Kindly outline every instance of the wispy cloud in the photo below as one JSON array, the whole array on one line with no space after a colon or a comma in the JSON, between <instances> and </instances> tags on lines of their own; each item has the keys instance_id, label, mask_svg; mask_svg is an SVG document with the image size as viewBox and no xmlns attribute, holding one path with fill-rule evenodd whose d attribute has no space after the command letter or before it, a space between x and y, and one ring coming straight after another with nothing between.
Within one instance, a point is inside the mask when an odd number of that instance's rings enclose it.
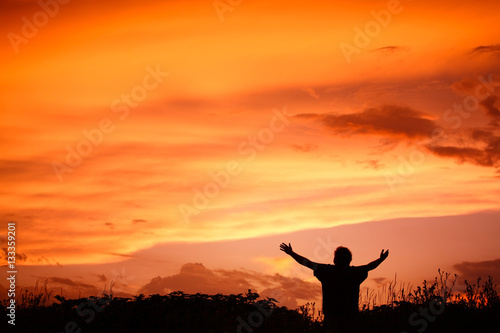
<instances>
[{"instance_id":1,"label":"wispy cloud","mask_svg":"<svg viewBox=\"0 0 500 333\"><path fill-rule=\"evenodd\" d=\"M457 162L461 163L465 162L486 167L493 167L497 168L500 167L500 136L497 136L490 132L480 130L473 132L470 138L475 139L475 144L483 144L483 147L461 146L441 145L439 146L427 145L427 149L438 156L454 158Z\"/></svg>"},{"instance_id":2,"label":"wispy cloud","mask_svg":"<svg viewBox=\"0 0 500 333\"><path fill-rule=\"evenodd\" d=\"M338 135L377 135L405 139L413 139L426 138L430 136L436 125L431 119L431 115L426 113L414 110L408 107L393 105L386 105L378 107L365 109L361 112L337 115L333 114L300 114L296 117L306 119L315 118L327 126L331 134Z\"/></svg>"},{"instance_id":3,"label":"wispy cloud","mask_svg":"<svg viewBox=\"0 0 500 333\"><path fill-rule=\"evenodd\" d=\"M395 53L403 51L408 50L408 48L403 46L385 46L373 50L371 51L378 52L384 54L395 54Z\"/></svg>"},{"instance_id":4,"label":"wispy cloud","mask_svg":"<svg viewBox=\"0 0 500 333\"><path fill-rule=\"evenodd\" d=\"M377 278L371 278L371 280L375 282L377 285L381 285L380 286L385 284L388 280L387 278L383 277L379 277Z\"/></svg>"},{"instance_id":5,"label":"wispy cloud","mask_svg":"<svg viewBox=\"0 0 500 333\"><path fill-rule=\"evenodd\" d=\"M307 153L315 150L318 149L318 146L314 144L304 143L306 144L292 144L293 149L298 151Z\"/></svg>"},{"instance_id":6,"label":"wispy cloud","mask_svg":"<svg viewBox=\"0 0 500 333\"><path fill-rule=\"evenodd\" d=\"M500 55L500 44L494 44L490 45L483 45L476 47L470 51L471 53L476 54L492 53L498 55Z\"/></svg>"},{"instance_id":7,"label":"wispy cloud","mask_svg":"<svg viewBox=\"0 0 500 333\"><path fill-rule=\"evenodd\" d=\"M300 89L307 93L307 94L315 99L319 99L320 97L314 89L315 88L309 87L304 87Z\"/></svg>"},{"instance_id":8,"label":"wispy cloud","mask_svg":"<svg viewBox=\"0 0 500 333\"><path fill-rule=\"evenodd\" d=\"M485 167L500 168L500 105L498 96L492 94L478 102L478 109L484 112L483 120L491 120L482 127L466 127L453 131L446 131L446 140L434 140L433 135L437 129L444 130L436 116L406 106L390 105L384 105L365 109L361 111L347 114L318 114L312 113L296 115L296 118L319 122L325 126L327 134L344 137L350 137L355 135L379 137L381 144L375 151L380 154L394 149L400 141L413 145L419 143L429 152L440 157L453 159L460 163L467 163ZM479 82L465 78L452 85L456 91L469 94L477 89ZM361 164L374 169L380 168L381 164L375 161L357 161ZM300 147L294 146L298 151Z\"/></svg>"},{"instance_id":9,"label":"wispy cloud","mask_svg":"<svg viewBox=\"0 0 500 333\"><path fill-rule=\"evenodd\" d=\"M491 119L491 125L496 126L500 125L500 105L498 102L498 97L494 95L492 95L481 101L481 105L485 108L487 114Z\"/></svg>"},{"instance_id":10,"label":"wispy cloud","mask_svg":"<svg viewBox=\"0 0 500 333\"><path fill-rule=\"evenodd\" d=\"M495 260L472 262L463 262L455 264L453 267L459 271L459 276L461 280L464 279L471 283L476 283L477 278L481 277L483 281L490 276L494 278L494 281L498 281L500 278L500 259L493 259Z\"/></svg>"},{"instance_id":11,"label":"wispy cloud","mask_svg":"<svg viewBox=\"0 0 500 333\"><path fill-rule=\"evenodd\" d=\"M479 102L486 115L485 119L490 119L489 123L481 127L472 128L456 133L455 136L461 135L462 137L458 144L438 145L434 145L430 144L425 147L437 156L453 158L460 163L466 162L480 166L500 168L500 105L498 102L498 96L492 94ZM477 85L463 79L457 87L462 90L469 91L476 88Z\"/></svg>"},{"instance_id":12,"label":"wispy cloud","mask_svg":"<svg viewBox=\"0 0 500 333\"><path fill-rule=\"evenodd\" d=\"M363 165L364 168L368 168L376 170L378 170L383 167L383 163L382 165L379 160L367 160L363 161L357 161L358 164Z\"/></svg>"},{"instance_id":13,"label":"wispy cloud","mask_svg":"<svg viewBox=\"0 0 500 333\"><path fill-rule=\"evenodd\" d=\"M72 279L57 277L49 277L49 281L54 283L55 284L81 290L87 292L96 290L95 286L89 284L76 281L73 281Z\"/></svg>"},{"instance_id":14,"label":"wispy cloud","mask_svg":"<svg viewBox=\"0 0 500 333\"><path fill-rule=\"evenodd\" d=\"M128 258L132 258L135 256L130 254L114 253L108 253L114 256L124 257Z\"/></svg>"}]
</instances>

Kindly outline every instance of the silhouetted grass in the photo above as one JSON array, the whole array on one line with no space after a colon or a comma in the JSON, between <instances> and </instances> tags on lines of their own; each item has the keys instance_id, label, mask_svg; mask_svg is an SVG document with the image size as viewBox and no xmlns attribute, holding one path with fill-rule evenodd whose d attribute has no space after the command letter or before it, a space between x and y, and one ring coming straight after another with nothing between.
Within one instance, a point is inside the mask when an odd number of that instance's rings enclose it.
<instances>
[{"instance_id":1,"label":"silhouetted grass","mask_svg":"<svg viewBox=\"0 0 500 333\"><path fill-rule=\"evenodd\" d=\"M366 289L366 292L360 293L359 303L362 310L370 310L383 305L393 308L404 303L409 303L418 305L427 303L437 298L441 298L447 301L452 301L461 294L454 294L453 290L459 276L455 274L453 280L449 282L450 274L442 271L438 269L438 275L431 284L424 279L422 286L418 286L414 288L408 283L397 283L397 275L393 281L386 284L376 293L372 290Z\"/></svg>"},{"instance_id":2,"label":"silhouetted grass","mask_svg":"<svg viewBox=\"0 0 500 333\"><path fill-rule=\"evenodd\" d=\"M179 291L163 295L139 295L132 298L113 297L111 289L100 296L68 300L59 295L55 296L56 302L48 305L50 294L45 283L43 288L38 288L38 293L28 293L21 298L23 304L16 309L16 332L23 332L79 332L128 332L257 332L322 332L322 315L314 303L309 303L294 310L281 307L275 299L260 299L258 294L249 290L246 294L230 295L185 294ZM449 274L439 271L439 276L431 283L426 281L420 286L413 288L406 284L398 284L394 281L378 292L369 291L361 295L361 311L350 332L489 332L500 332L500 300L494 283L490 277L482 283L480 278L473 285L466 281L466 291L455 294L453 290L457 277L450 281ZM0 316L6 318L5 301L0 310ZM4 318L0 326L2 332L6 331L7 322Z\"/></svg>"},{"instance_id":3,"label":"silhouetted grass","mask_svg":"<svg viewBox=\"0 0 500 333\"><path fill-rule=\"evenodd\" d=\"M47 289L48 281L44 281L42 288L39 285L38 279L35 284L34 291L30 291L26 290L22 291L16 299L16 307L20 309L35 308L46 306L48 306L54 302L51 300L53 291L50 291ZM9 300L7 299L2 301L2 306L5 308L8 304Z\"/></svg>"}]
</instances>

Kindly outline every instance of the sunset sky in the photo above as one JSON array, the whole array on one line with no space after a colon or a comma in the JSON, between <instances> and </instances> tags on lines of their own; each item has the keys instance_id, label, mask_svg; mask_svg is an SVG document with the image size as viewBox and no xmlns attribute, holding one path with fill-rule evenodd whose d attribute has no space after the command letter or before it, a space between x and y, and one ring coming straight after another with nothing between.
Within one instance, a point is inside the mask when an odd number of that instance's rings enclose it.
<instances>
[{"instance_id":1,"label":"sunset sky","mask_svg":"<svg viewBox=\"0 0 500 333\"><path fill-rule=\"evenodd\" d=\"M500 78L499 1L492 1L335 1L157 1L7 0L1 6L0 144L2 248L6 248L6 222L17 221L18 286L30 287L48 280L48 287L66 295L99 293L113 281L116 295L163 293L170 291L240 293L248 289L277 298L290 308L309 300L321 299L319 285L312 274L278 249L281 242L290 242L296 251L314 261L330 263L334 249L341 244L352 249L354 266L379 258L380 250L390 248L390 256L362 285L374 289L394 279L416 285L437 275L439 268L468 279L490 274L500 278ZM0 296L7 282L0 280Z\"/></svg>"}]
</instances>

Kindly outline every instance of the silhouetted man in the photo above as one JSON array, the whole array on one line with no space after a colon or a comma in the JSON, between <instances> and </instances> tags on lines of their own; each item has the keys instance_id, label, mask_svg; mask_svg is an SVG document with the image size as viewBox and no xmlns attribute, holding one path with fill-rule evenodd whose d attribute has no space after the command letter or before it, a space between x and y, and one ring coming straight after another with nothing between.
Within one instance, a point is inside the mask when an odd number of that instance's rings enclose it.
<instances>
[{"instance_id":1,"label":"silhouetted man","mask_svg":"<svg viewBox=\"0 0 500 333\"><path fill-rule=\"evenodd\" d=\"M323 300L324 325L329 331L333 330L336 332L351 332L353 329L352 324L355 323L356 317L359 311L358 305L360 285L368 276L368 271L372 270L379 266L388 256L390 250L382 250L379 258L368 264L363 266L350 266L352 255L349 249L345 247L339 247L335 250L334 259L334 265L316 263L294 252L290 244L281 243L280 249L288 254L300 264L313 270L315 275L322 284Z\"/></svg>"}]
</instances>

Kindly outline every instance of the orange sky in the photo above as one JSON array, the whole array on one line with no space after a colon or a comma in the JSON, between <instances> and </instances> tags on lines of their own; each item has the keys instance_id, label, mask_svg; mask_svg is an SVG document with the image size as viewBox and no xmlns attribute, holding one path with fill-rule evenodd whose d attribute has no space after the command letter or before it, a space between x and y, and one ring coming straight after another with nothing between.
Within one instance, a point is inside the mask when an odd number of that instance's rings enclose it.
<instances>
[{"instance_id":1,"label":"orange sky","mask_svg":"<svg viewBox=\"0 0 500 333\"><path fill-rule=\"evenodd\" d=\"M374 276L391 280L395 273L415 282L433 275L442 266L466 275L475 263L487 262L480 271L498 272L498 247L486 232L497 232L500 154L500 85L498 1L358 1L355 6L338 1L242 1L240 5L216 9L211 1L70 1L65 4L51 1L7 1L2 4L0 130L2 195L0 201L3 222L17 221L22 285L33 285L38 278L57 288L89 290L125 274L134 277L133 282L120 284L123 293L158 290L145 288L154 276L164 277L155 288L174 289L179 272L196 276L219 276L213 292L232 274L258 286L278 272L285 278L315 284L312 274L299 270L278 248L279 242L297 239L302 253L312 255L320 237L349 224L359 234L373 236L363 242L335 238L338 245L355 246L361 261L373 260L390 241L409 237L405 228L386 229L388 225L410 224L414 233L438 235L449 244L445 252L425 243L415 247L394 241L390 259ZM475 229L480 212L488 212L488 221L473 239L466 239L468 226ZM444 216L461 223L453 237ZM371 230L372 221L385 221L384 233ZM418 250L436 256L432 262L414 255ZM423 261L409 267L405 261L406 254ZM298 293L289 295L288 305L302 298ZM463 245L475 249L464 258ZM312 233L302 242L299 231ZM418 227L433 222L433 231ZM238 239L252 249L241 250ZM467 260L472 266L453 266ZM195 293L196 277L189 286Z\"/></svg>"}]
</instances>

